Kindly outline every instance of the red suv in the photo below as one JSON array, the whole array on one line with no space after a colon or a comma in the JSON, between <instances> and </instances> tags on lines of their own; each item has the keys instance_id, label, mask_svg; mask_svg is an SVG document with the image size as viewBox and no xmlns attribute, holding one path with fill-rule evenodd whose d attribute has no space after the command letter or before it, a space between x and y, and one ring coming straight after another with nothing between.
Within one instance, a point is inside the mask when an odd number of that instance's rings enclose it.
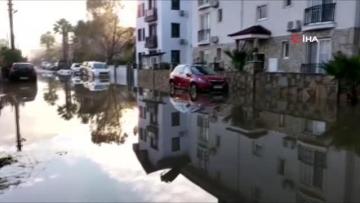
<instances>
[{"instance_id":1,"label":"red suv","mask_svg":"<svg viewBox=\"0 0 360 203\"><path fill-rule=\"evenodd\" d=\"M169 81L170 89L171 93L175 92L176 89L185 89L190 91L190 94L195 96L199 91L221 91L227 94L228 90L228 84L226 78L217 74L211 70L203 66L199 65L179 65L174 68L175 69L171 72Z\"/></svg>"}]
</instances>

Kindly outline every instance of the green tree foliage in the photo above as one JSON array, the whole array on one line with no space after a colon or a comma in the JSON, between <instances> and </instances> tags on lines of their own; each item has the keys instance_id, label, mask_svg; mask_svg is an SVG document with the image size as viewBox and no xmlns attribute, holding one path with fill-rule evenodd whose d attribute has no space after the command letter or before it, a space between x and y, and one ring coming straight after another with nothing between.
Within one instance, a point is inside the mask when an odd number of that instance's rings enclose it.
<instances>
[{"instance_id":1,"label":"green tree foliage","mask_svg":"<svg viewBox=\"0 0 360 203\"><path fill-rule=\"evenodd\" d=\"M360 55L356 56L352 56L350 57L343 54L340 52L334 56L334 58L327 63L322 64L322 68L326 71L326 73L333 76L340 81L340 85L341 90L346 92L349 100L352 104L356 104L358 101L357 90L359 86L360 82Z\"/></svg>"},{"instance_id":2,"label":"green tree foliage","mask_svg":"<svg viewBox=\"0 0 360 203\"><path fill-rule=\"evenodd\" d=\"M118 13L121 8L120 1L106 0L87 0L87 10L91 16L91 20L85 21L79 21L74 30L74 58L76 61L95 60L107 61L108 63L112 63L116 60L123 60L127 57L132 56L135 41L134 36L134 28L126 28L119 26Z\"/></svg>"},{"instance_id":3,"label":"green tree foliage","mask_svg":"<svg viewBox=\"0 0 360 203\"><path fill-rule=\"evenodd\" d=\"M224 52L231 60L232 64L235 69L239 71L243 71L249 54L248 53L247 51L243 50L233 49L235 50L225 50Z\"/></svg>"},{"instance_id":4,"label":"green tree foliage","mask_svg":"<svg viewBox=\"0 0 360 203\"><path fill-rule=\"evenodd\" d=\"M45 46L47 51L51 49L55 42L55 38L54 37L51 33L51 31L50 33L49 31L41 35L40 40L40 44L44 46Z\"/></svg>"},{"instance_id":5,"label":"green tree foliage","mask_svg":"<svg viewBox=\"0 0 360 203\"><path fill-rule=\"evenodd\" d=\"M73 31L73 27L66 19L62 18L55 23L53 29L55 33L58 33L62 35L62 43L63 57L62 55L63 60L67 61L68 63L69 49L69 36L68 38L69 33Z\"/></svg>"},{"instance_id":6,"label":"green tree foliage","mask_svg":"<svg viewBox=\"0 0 360 203\"><path fill-rule=\"evenodd\" d=\"M17 49L13 50L7 47L2 47L0 50L0 66L3 67L10 67L13 63L18 62L26 61L26 60L22 55L21 51Z\"/></svg>"}]
</instances>

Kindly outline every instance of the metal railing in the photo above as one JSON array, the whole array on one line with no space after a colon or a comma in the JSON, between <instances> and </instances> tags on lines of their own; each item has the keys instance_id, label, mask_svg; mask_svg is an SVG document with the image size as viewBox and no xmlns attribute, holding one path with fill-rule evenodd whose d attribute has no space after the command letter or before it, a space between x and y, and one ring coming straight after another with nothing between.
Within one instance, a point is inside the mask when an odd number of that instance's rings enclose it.
<instances>
[{"instance_id":1,"label":"metal railing","mask_svg":"<svg viewBox=\"0 0 360 203\"><path fill-rule=\"evenodd\" d=\"M210 29L201 29L203 30L199 30L198 33L198 42L210 42Z\"/></svg>"},{"instance_id":2,"label":"metal railing","mask_svg":"<svg viewBox=\"0 0 360 203\"><path fill-rule=\"evenodd\" d=\"M157 48L157 35L153 35L153 36L146 37L145 43L145 47L148 48L152 49L153 48Z\"/></svg>"},{"instance_id":3,"label":"metal railing","mask_svg":"<svg viewBox=\"0 0 360 203\"><path fill-rule=\"evenodd\" d=\"M336 20L335 19L335 13L336 3L331 3L329 4L323 4L310 7L305 9L304 20L304 25L307 25L312 23L329 22Z\"/></svg>"},{"instance_id":4,"label":"metal railing","mask_svg":"<svg viewBox=\"0 0 360 203\"><path fill-rule=\"evenodd\" d=\"M153 9L149 9L145 11L145 21L148 22L156 21L157 19L157 9L155 8L151 8Z\"/></svg>"}]
</instances>

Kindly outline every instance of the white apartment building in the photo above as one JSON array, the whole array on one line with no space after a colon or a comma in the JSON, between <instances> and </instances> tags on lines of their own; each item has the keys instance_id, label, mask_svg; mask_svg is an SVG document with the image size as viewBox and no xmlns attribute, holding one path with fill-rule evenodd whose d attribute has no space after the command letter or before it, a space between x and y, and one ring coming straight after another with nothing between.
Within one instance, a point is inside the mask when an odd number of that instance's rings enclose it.
<instances>
[{"instance_id":1,"label":"white apartment building","mask_svg":"<svg viewBox=\"0 0 360 203\"><path fill-rule=\"evenodd\" d=\"M194 60L211 64L217 64L226 69L230 64L229 58L223 55L223 50L244 47L252 49L256 47L259 53L263 54L266 70L273 72L320 72L318 64L329 60L335 52L340 51L348 55L358 54L360 47L360 1L354 0L300 0L239 0L235 1L219 0L199 0L194 3L192 10L194 14L192 35L194 47ZM317 37L319 43L293 43L291 37L295 32L302 40L302 35Z\"/></svg>"},{"instance_id":2,"label":"white apartment building","mask_svg":"<svg viewBox=\"0 0 360 203\"><path fill-rule=\"evenodd\" d=\"M192 47L191 43L192 23L192 14L191 10L193 1L173 0L138 0L137 27L136 35L137 39L136 44L136 63L145 69L158 68L164 63L170 63L172 66L180 63L192 63Z\"/></svg>"}]
</instances>

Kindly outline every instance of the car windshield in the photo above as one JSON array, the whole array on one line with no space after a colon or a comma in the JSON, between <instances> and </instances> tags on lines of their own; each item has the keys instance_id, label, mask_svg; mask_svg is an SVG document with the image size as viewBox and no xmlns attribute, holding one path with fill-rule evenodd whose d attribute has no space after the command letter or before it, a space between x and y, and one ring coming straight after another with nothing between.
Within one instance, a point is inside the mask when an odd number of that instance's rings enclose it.
<instances>
[{"instance_id":1,"label":"car windshield","mask_svg":"<svg viewBox=\"0 0 360 203\"><path fill-rule=\"evenodd\" d=\"M26 68L32 68L32 65L30 64L15 64L14 67L19 69Z\"/></svg>"},{"instance_id":2,"label":"car windshield","mask_svg":"<svg viewBox=\"0 0 360 203\"><path fill-rule=\"evenodd\" d=\"M106 69L107 67L105 63L94 63L93 67L95 68L93 69Z\"/></svg>"},{"instance_id":3,"label":"car windshield","mask_svg":"<svg viewBox=\"0 0 360 203\"><path fill-rule=\"evenodd\" d=\"M202 66L192 66L191 69L192 73L196 75L214 75L215 73L214 71Z\"/></svg>"}]
</instances>

